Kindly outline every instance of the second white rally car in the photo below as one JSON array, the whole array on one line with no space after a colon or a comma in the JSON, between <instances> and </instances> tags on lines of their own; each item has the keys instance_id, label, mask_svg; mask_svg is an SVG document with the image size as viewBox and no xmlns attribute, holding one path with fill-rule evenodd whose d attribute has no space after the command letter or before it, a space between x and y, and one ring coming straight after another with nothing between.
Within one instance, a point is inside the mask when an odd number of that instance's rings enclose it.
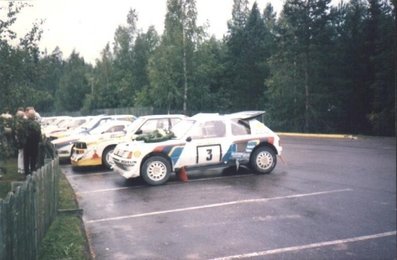
<instances>
[{"instance_id":1,"label":"second white rally car","mask_svg":"<svg viewBox=\"0 0 397 260\"><path fill-rule=\"evenodd\" d=\"M176 115L154 115L142 116L137 119L130 125L121 132L109 136L97 138L82 138L78 141L74 143L71 159L72 166L77 167L103 165L108 168L112 168L112 162L110 155L113 151L115 146L120 143L130 141L141 135L150 133L157 129L164 129L168 130L172 128L172 126L186 117L187 116L175 114Z\"/></svg>"},{"instance_id":2,"label":"second white rally car","mask_svg":"<svg viewBox=\"0 0 397 260\"><path fill-rule=\"evenodd\" d=\"M277 156L281 156L282 148L279 143L280 137L255 118L262 115L265 111L246 111L227 115L211 114L198 114L182 121L175 125L170 132L162 133L158 131L140 138L132 142L118 144L111 155L114 164L113 169L127 179L141 176L149 185L158 185L166 183L172 172L183 168L216 166L245 165L260 173L270 173L277 164Z\"/></svg>"}]
</instances>

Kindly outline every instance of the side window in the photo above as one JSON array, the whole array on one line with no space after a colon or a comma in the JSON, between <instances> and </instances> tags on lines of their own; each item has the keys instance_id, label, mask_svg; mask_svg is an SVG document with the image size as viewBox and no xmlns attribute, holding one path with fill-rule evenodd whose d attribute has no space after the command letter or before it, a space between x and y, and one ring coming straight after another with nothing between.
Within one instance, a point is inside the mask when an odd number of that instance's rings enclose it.
<instances>
[{"instance_id":1,"label":"side window","mask_svg":"<svg viewBox=\"0 0 397 260\"><path fill-rule=\"evenodd\" d=\"M125 126L119 125L111 127L104 132L106 133L111 133L121 131L125 128L123 127Z\"/></svg>"},{"instance_id":2,"label":"side window","mask_svg":"<svg viewBox=\"0 0 397 260\"><path fill-rule=\"evenodd\" d=\"M210 138L224 137L226 133L226 128L224 122L220 121L209 121L205 123L204 127L204 131L205 137Z\"/></svg>"},{"instance_id":3,"label":"side window","mask_svg":"<svg viewBox=\"0 0 397 260\"><path fill-rule=\"evenodd\" d=\"M169 123L169 120L167 119L159 119L157 123L157 127L155 128L159 129L163 129L168 130L170 129Z\"/></svg>"},{"instance_id":4,"label":"side window","mask_svg":"<svg viewBox=\"0 0 397 260\"><path fill-rule=\"evenodd\" d=\"M111 127L106 130L102 132L104 133L109 133L113 132L113 128L115 127Z\"/></svg>"},{"instance_id":5,"label":"side window","mask_svg":"<svg viewBox=\"0 0 397 260\"><path fill-rule=\"evenodd\" d=\"M118 132L123 131L125 127L122 125L117 126L113 127L112 132Z\"/></svg>"},{"instance_id":6,"label":"side window","mask_svg":"<svg viewBox=\"0 0 397 260\"><path fill-rule=\"evenodd\" d=\"M250 133L250 129L248 125L248 124L243 121L232 121L231 126L232 135L238 136L239 135L249 135Z\"/></svg>"}]
</instances>

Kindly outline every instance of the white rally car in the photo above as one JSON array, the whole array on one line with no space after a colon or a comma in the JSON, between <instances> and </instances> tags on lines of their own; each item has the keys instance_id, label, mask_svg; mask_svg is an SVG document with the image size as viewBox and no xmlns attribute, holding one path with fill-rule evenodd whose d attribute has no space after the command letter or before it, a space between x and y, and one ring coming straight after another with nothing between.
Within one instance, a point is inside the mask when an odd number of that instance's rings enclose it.
<instances>
[{"instance_id":1,"label":"white rally car","mask_svg":"<svg viewBox=\"0 0 397 260\"><path fill-rule=\"evenodd\" d=\"M70 159L71 155L73 151L73 147L75 142L81 139L97 140L101 138L107 139L110 136L116 135L120 133L124 133L124 131L128 126L132 124L130 121L120 120L116 120L110 118L103 120L90 130L83 131L79 129L75 129L76 133L68 136L56 139L51 141L53 145L54 145L60 160Z\"/></svg>"},{"instance_id":2,"label":"white rally car","mask_svg":"<svg viewBox=\"0 0 397 260\"><path fill-rule=\"evenodd\" d=\"M112 162L110 155L113 151L115 146L120 143L131 141L140 135L150 133L157 129L162 129L169 130L177 123L187 116L175 114L176 115L154 115L142 116L137 119L122 132L117 133L107 136L101 136L97 138L82 138L78 141L74 143L71 159L71 163L74 167L91 166L103 165L108 168L112 168Z\"/></svg>"},{"instance_id":3,"label":"white rally car","mask_svg":"<svg viewBox=\"0 0 397 260\"><path fill-rule=\"evenodd\" d=\"M277 164L277 155L281 155L282 149L279 142L279 137L262 123L255 118L262 115L265 111L246 111L227 115L211 114L198 114L182 121L173 127L170 133L157 139L155 135L128 143L122 143L116 146L111 156L114 163L114 170L126 178L132 178L140 176L150 185L159 185L164 183L169 179L171 172L190 167L244 165L248 166L258 173L270 173Z\"/></svg>"}]
</instances>

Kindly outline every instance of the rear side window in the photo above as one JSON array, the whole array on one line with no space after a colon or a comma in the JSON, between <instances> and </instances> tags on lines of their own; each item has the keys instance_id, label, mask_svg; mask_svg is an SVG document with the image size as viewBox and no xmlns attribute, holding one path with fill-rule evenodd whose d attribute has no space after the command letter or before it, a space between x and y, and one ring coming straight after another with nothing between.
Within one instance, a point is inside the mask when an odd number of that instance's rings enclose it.
<instances>
[{"instance_id":1,"label":"rear side window","mask_svg":"<svg viewBox=\"0 0 397 260\"><path fill-rule=\"evenodd\" d=\"M249 135L251 132L248 123L241 120L237 121L232 121L231 126L232 135L236 136L243 135Z\"/></svg>"}]
</instances>

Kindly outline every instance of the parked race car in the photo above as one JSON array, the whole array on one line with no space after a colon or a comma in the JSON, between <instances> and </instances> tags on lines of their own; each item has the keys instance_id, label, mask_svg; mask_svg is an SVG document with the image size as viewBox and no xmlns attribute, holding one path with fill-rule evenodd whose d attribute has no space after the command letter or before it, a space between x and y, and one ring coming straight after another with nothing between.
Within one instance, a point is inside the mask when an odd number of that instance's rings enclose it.
<instances>
[{"instance_id":1,"label":"parked race car","mask_svg":"<svg viewBox=\"0 0 397 260\"><path fill-rule=\"evenodd\" d=\"M83 116L85 117L71 117L66 119L62 122L55 128L52 126L47 127L44 133L50 140L52 140L66 136L82 125L86 124L91 121L93 117L87 116Z\"/></svg>"},{"instance_id":2,"label":"parked race car","mask_svg":"<svg viewBox=\"0 0 397 260\"><path fill-rule=\"evenodd\" d=\"M150 116L143 116L134 121L124 132L117 134L111 135L106 138L102 137L97 139L93 138L82 138L77 142L75 142L71 158L71 165L77 167L103 165L110 169L112 168L112 162L110 155L113 151L115 146L120 143L131 141L140 135L150 133L157 129L171 130L171 127L186 117L183 115L152 115Z\"/></svg>"},{"instance_id":3,"label":"parked race car","mask_svg":"<svg viewBox=\"0 0 397 260\"><path fill-rule=\"evenodd\" d=\"M132 124L130 121L120 120L116 120L109 118L111 119L102 120L95 127L90 130L86 130L82 131L75 129L76 132L66 137L56 139L51 141L54 145L58 155L61 160L66 160L70 159L74 143L82 138L90 140L93 139L108 138L111 136L125 133L124 131Z\"/></svg>"},{"instance_id":4,"label":"parked race car","mask_svg":"<svg viewBox=\"0 0 397 260\"><path fill-rule=\"evenodd\" d=\"M146 135L132 142L118 144L111 156L114 163L114 170L126 178L134 178L140 176L150 185L158 185L166 183L172 172L185 168L221 166L225 167L245 165L260 173L270 173L277 164L277 156L281 155L282 149L279 142L280 138L266 126L255 118L262 115L265 111L246 111L227 115L211 114L198 114L182 121L173 127L169 133Z\"/></svg>"},{"instance_id":5,"label":"parked race car","mask_svg":"<svg viewBox=\"0 0 397 260\"><path fill-rule=\"evenodd\" d=\"M50 140L60 139L61 138L72 139L76 139L75 137L77 136L86 134L95 128L108 122L116 120L132 122L136 119L136 117L132 115L99 115L97 116L90 116L84 117L87 119L86 122L75 128L64 132L59 133L61 134L56 134L56 133L49 136ZM65 139L61 141L59 142L64 142Z\"/></svg>"}]
</instances>

